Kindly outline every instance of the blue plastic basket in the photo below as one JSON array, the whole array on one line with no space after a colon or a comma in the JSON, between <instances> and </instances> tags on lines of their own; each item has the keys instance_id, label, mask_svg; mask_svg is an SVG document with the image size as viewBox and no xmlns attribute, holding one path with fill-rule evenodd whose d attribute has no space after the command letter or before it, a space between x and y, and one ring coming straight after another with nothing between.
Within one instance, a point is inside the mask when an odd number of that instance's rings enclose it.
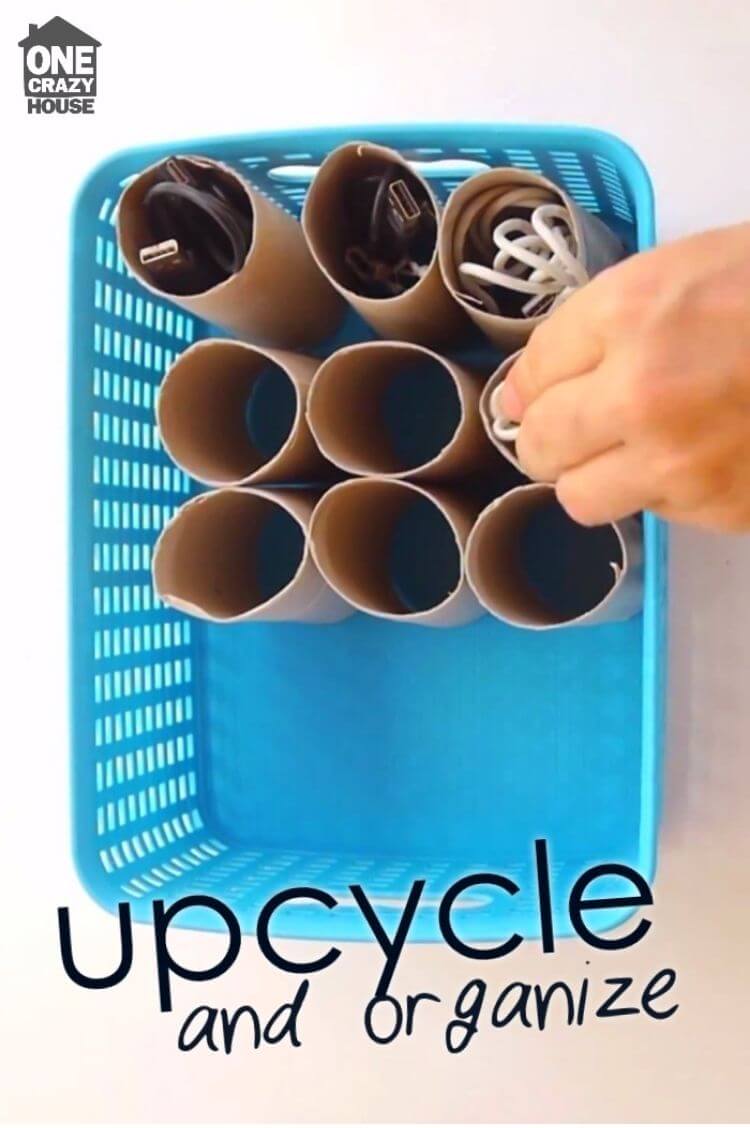
<instances>
[{"instance_id":1,"label":"blue plastic basket","mask_svg":"<svg viewBox=\"0 0 750 1128\"><path fill-rule=\"evenodd\" d=\"M312 903L292 905L274 918L280 934L355 940L370 935L346 888L359 881L391 927L413 878L428 882L411 936L430 940L438 937L436 904L450 881L470 871L497 871L513 877L523 890L515 899L486 887L462 898L458 928L467 939L493 940L513 929L538 936L532 864L535 837L549 840L557 929L566 933L565 899L575 878L587 864L617 860L654 874L662 734L665 536L659 521L645 517L646 580L644 614L624 624L541 633L522 632L487 617L465 628L437 631L357 616L335 627L283 624L211 625L191 620L161 604L152 590L149 559L159 530L195 488L161 449L154 419L154 397L166 368L184 347L216 330L148 294L129 275L117 250L113 223L116 201L129 176L170 152L196 152L232 163L261 191L297 215L310 177L299 166L315 165L343 140L364 137L399 149L428 175L440 199L478 162L540 170L616 229L633 250L654 241L653 199L648 175L634 151L610 135L581 128L483 125L342 128L184 142L118 154L96 169L81 190L74 216L72 336L72 532L73 782L75 855L80 876L95 899L108 908L129 900L135 920L150 916L151 900L204 892L227 901L250 932L261 904L276 890L294 885L323 886L342 902L333 913ZM351 316L339 341L371 335ZM198 910L181 923L211 926Z\"/></svg>"}]
</instances>

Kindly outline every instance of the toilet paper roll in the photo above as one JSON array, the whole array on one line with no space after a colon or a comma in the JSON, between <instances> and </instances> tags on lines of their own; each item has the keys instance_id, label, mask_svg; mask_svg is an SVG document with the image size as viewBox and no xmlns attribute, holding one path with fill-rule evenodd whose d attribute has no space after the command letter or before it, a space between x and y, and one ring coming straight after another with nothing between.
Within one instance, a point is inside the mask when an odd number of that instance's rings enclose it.
<instances>
[{"instance_id":1,"label":"toilet paper roll","mask_svg":"<svg viewBox=\"0 0 750 1128\"><path fill-rule=\"evenodd\" d=\"M297 221L250 185L227 165L201 157L180 157L175 160L193 162L201 175L215 178L222 190L240 209L245 205L251 225L250 245L240 268L198 292L177 293L172 271L154 270L154 264L141 263L141 250L166 244L173 234L167 228L156 230L150 208L144 203L149 190L165 177L166 161L160 161L137 176L125 189L118 204L117 233L122 255L129 269L149 290L176 303L194 315L221 326L245 340L266 345L292 348L309 346L329 336L341 321L346 306L315 264ZM198 212L196 221L205 237L210 219ZM219 248L225 250L221 231L215 233Z\"/></svg>"},{"instance_id":2,"label":"toilet paper roll","mask_svg":"<svg viewBox=\"0 0 750 1128\"><path fill-rule=\"evenodd\" d=\"M489 440L504 456L512 465L523 472L516 453L516 440L520 427L518 423L498 415L491 407L494 393L502 384L513 365L523 350L519 350L504 360L492 374L483 388L479 404L480 415L485 432Z\"/></svg>"},{"instance_id":3,"label":"toilet paper roll","mask_svg":"<svg viewBox=\"0 0 750 1128\"><path fill-rule=\"evenodd\" d=\"M439 234L439 263L446 287L467 314L490 340L500 348L517 347L525 342L546 314L525 317L520 314L508 316L488 311L467 294L472 284L458 272L459 263L478 260L473 237L479 228L481 246L487 250L482 265L490 265L497 249L493 243L492 233L498 213L508 207L513 207L517 189L522 189L522 197L534 206L546 203L559 204L567 210L579 260L589 278L623 257L626 252L619 240L601 220L580 208L564 191L551 181L531 171L514 168L496 168L473 176L455 189L449 198L442 216Z\"/></svg>"},{"instance_id":4,"label":"toilet paper roll","mask_svg":"<svg viewBox=\"0 0 750 1128\"><path fill-rule=\"evenodd\" d=\"M310 432L305 415L309 387L320 361L297 354L221 339L199 341L181 354L167 372L157 399L157 420L164 446L175 462L198 481L214 486L320 479L332 470L329 463L321 455Z\"/></svg>"},{"instance_id":5,"label":"toilet paper roll","mask_svg":"<svg viewBox=\"0 0 750 1128\"><path fill-rule=\"evenodd\" d=\"M161 533L154 550L153 575L156 592L165 603L188 614L214 622L281 621L324 623L337 621L351 614L351 607L330 589L310 555L308 532L315 498L296 490L224 489L199 495L182 506Z\"/></svg>"},{"instance_id":6,"label":"toilet paper roll","mask_svg":"<svg viewBox=\"0 0 750 1128\"><path fill-rule=\"evenodd\" d=\"M403 480L379 477L354 479L338 484L323 495L314 511L310 531L312 554L324 577L335 591L357 609L379 617L435 627L447 627L467 623L482 614L480 605L468 586L464 570L463 551L478 505L454 492L426 488Z\"/></svg>"},{"instance_id":7,"label":"toilet paper roll","mask_svg":"<svg viewBox=\"0 0 750 1128\"><path fill-rule=\"evenodd\" d=\"M319 169L308 192L302 215L302 226L315 260L330 282L381 336L431 345L439 345L459 341L469 328L467 319L444 285L437 260L437 240L438 204L427 183L414 172L398 152L366 141L347 143L331 152ZM373 216L363 213L356 199L366 179L380 177L391 172L406 189L404 215L408 224L415 200L435 217L434 243L426 249L416 280L400 293L392 296L369 296L363 289L362 280L351 266L351 248L367 246Z\"/></svg>"},{"instance_id":8,"label":"toilet paper roll","mask_svg":"<svg viewBox=\"0 0 750 1128\"><path fill-rule=\"evenodd\" d=\"M485 435L479 415L479 400L484 378L426 348L410 343L372 341L342 348L322 364L313 381L308 398L307 413L310 428L322 452L331 462L351 473L436 480L469 473L496 459Z\"/></svg>"},{"instance_id":9,"label":"toilet paper roll","mask_svg":"<svg viewBox=\"0 0 750 1128\"><path fill-rule=\"evenodd\" d=\"M553 485L534 483L515 488L492 502L478 517L466 544L466 565L468 580L480 603L496 617L516 626L538 630L626 619L638 613L642 604L642 532L640 519L633 518L594 528L582 527L569 518L556 499Z\"/></svg>"}]
</instances>

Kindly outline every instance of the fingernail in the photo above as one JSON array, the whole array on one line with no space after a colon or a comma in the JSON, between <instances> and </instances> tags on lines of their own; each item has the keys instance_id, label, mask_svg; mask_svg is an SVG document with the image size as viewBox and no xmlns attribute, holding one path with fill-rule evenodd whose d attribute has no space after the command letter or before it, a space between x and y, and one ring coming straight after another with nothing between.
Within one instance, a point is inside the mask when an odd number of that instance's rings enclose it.
<instances>
[{"instance_id":1,"label":"fingernail","mask_svg":"<svg viewBox=\"0 0 750 1128\"><path fill-rule=\"evenodd\" d=\"M506 379L493 396L493 408L496 414L502 414L507 418L514 421L519 421L523 414L523 404L514 384L510 379Z\"/></svg>"}]
</instances>

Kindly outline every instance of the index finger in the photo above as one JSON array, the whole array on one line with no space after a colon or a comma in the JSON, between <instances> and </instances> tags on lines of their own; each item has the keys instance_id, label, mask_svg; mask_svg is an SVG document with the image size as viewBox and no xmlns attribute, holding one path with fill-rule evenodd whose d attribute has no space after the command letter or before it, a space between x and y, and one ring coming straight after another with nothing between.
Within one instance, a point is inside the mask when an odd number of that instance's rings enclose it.
<instances>
[{"instance_id":1,"label":"index finger","mask_svg":"<svg viewBox=\"0 0 750 1128\"><path fill-rule=\"evenodd\" d=\"M604 340L597 328L596 294L592 293L593 285L589 283L573 294L534 330L524 350L509 372L504 383L501 401L504 412L511 418L520 419L527 407L542 395L546 389L560 382L577 377L596 368L604 356Z\"/></svg>"}]
</instances>

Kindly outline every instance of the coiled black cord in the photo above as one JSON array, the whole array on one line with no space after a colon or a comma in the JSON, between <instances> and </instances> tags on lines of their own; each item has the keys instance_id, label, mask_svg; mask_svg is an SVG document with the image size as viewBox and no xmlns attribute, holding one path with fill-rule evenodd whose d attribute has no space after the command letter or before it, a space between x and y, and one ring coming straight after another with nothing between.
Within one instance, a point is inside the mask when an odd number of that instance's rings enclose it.
<instances>
[{"instance_id":1,"label":"coiled black cord","mask_svg":"<svg viewBox=\"0 0 750 1128\"><path fill-rule=\"evenodd\" d=\"M165 161L159 178L145 193L143 205L155 246L141 249L141 262L160 288L176 294L200 293L216 285L241 269L251 245L253 222L249 199L239 184L235 187L228 178L209 164L189 158L172 157ZM157 253L162 245L166 249L161 253Z\"/></svg>"},{"instance_id":2,"label":"coiled black cord","mask_svg":"<svg viewBox=\"0 0 750 1128\"><path fill-rule=\"evenodd\" d=\"M369 297L390 297L399 295L414 286L423 275L432 257L436 236L436 218L429 197L418 181L400 168L385 168L380 174L365 177L353 186L347 203L353 238L345 250L344 261L356 282L357 291Z\"/></svg>"}]
</instances>

